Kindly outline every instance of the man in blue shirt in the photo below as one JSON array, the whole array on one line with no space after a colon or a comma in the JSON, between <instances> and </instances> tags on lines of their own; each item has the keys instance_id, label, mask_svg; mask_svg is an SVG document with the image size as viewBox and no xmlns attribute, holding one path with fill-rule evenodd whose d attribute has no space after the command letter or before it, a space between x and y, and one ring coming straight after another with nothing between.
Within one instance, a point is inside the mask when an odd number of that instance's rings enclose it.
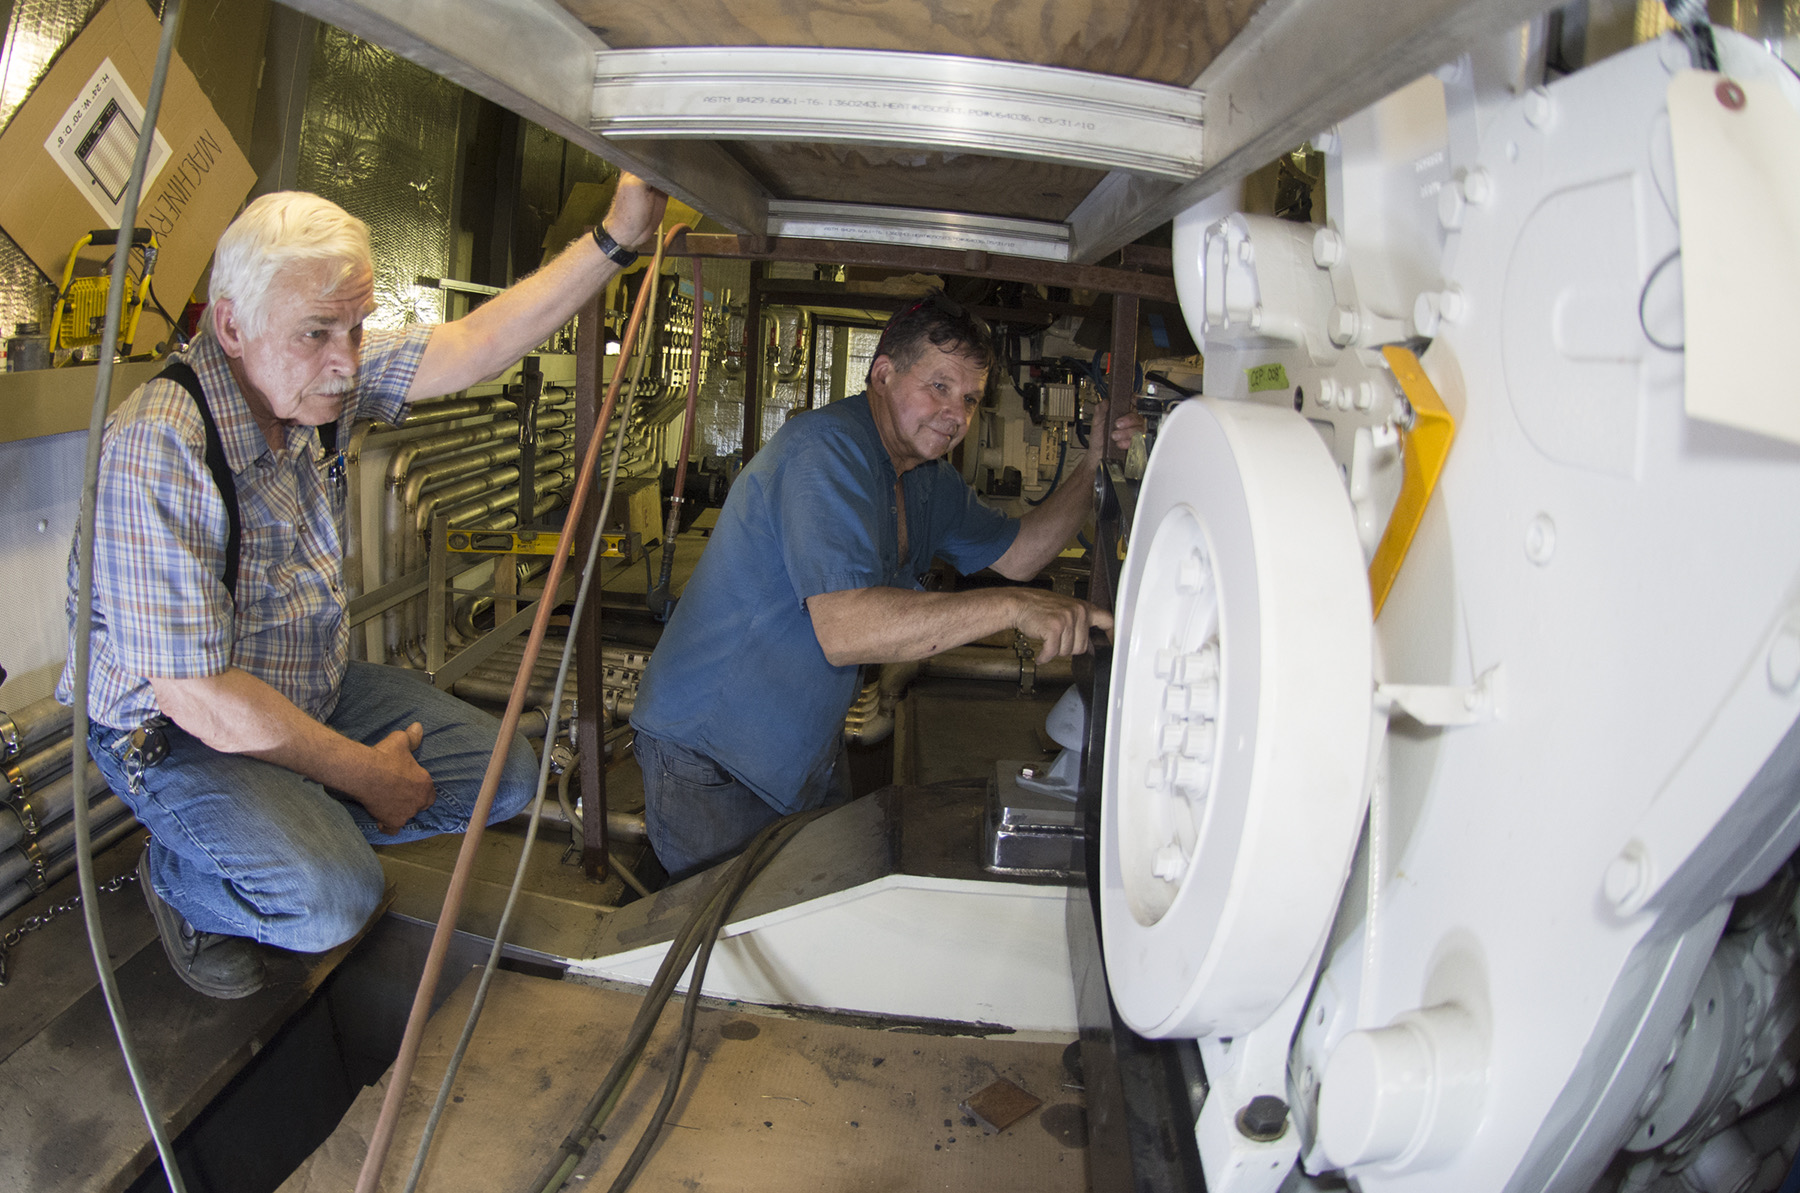
<instances>
[{"instance_id":1,"label":"man in blue shirt","mask_svg":"<svg viewBox=\"0 0 1800 1193\"><path fill-rule=\"evenodd\" d=\"M1089 603L1028 586L926 593L919 582L937 556L967 574L989 567L1010 579L1027 580L1059 554L1089 512L1097 450L1080 457L1051 496L1017 521L979 504L945 456L965 435L997 361L986 327L936 290L889 321L870 366L865 393L791 419L737 479L708 545L645 672L633 717L651 844L671 877L681 878L737 853L762 826L782 815L819 806L846 781L836 770L842 721L857 692L859 665L923 658L1010 628L1042 641L1038 662L1087 651L1089 627L1112 628L1111 615ZM1121 419L1113 437L1126 445L1141 418Z\"/></svg>"}]
</instances>

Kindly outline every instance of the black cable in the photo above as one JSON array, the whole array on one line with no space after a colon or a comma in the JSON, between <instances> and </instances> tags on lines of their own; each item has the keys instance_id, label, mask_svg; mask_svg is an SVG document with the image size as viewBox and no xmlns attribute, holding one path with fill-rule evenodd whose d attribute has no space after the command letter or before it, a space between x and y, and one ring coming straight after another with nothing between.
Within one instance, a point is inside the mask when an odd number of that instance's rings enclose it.
<instances>
[{"instance_id":1,"label":"black cable","mask_svg":"<svg viewBox=\"0 0 1800 1193\"><path fill-rule=\"evenodd\" d=\"M1667 344L1657 339L1651 332L1647 325L1645 311L1647 296L1652 285L1664 269L1681 255L1681 250L1677 248L1666 255L1653 267L1642 286L1638 303L1638 317L1641 330L1652 345L1665 351L1678 352L1685 352L1685 341L1680 344Z\"/></svg>"},{"instance_id":2,"label":"black cable","mask_svg":"<svg viewBox=\"0 0 1800 1193\"><path fill-rule=\"evenodd\" d=\"M173 338L178 341L175 351L186 347L190 342L190 338L182 329L178 321L170 315L160 302L154 288L153 279L148 285L147 290L151 306L165 321L169 325Z\"/></svg>"},{"instance_id":3,"label":"black cable","mask_svg":"<svg viewBox=\"0 0 1800 1193\"><path fill-rule=\"evenodd\" d=\"M554 1193L565 1185L618 1101L683 971L697 954L702 954L689 985L675 1057L663 1098L611 1190L620 1193L629 1184L653 1146L677 1092L692 1036L693 1019L701 994L705 962L734 906L752 881L803 826L828 809L817 809L785 817L764 827L740 855L721 871L698 907L675 935L617 1058L558 1151L530 1187L543 1193Z\"/></svg>"},{"instance_id":4,"label":"black cable","mask_svg":"<svg viewBox=\"0 0 1800 1193\"><path fill-rule=\"evenodd\" d=\"M807 822L825 812L825 808L777 821L764 830L763 839L754 842L746 852L747 863L731 883L727 896L706 923L684 1004L682 1020L664 1094L633 1151L609 1189L609 1193L625 1193L654 1146L679 1091L703 987L704 974L725 921L750 882L797 833Z\"/></svg>"}]
</instances>

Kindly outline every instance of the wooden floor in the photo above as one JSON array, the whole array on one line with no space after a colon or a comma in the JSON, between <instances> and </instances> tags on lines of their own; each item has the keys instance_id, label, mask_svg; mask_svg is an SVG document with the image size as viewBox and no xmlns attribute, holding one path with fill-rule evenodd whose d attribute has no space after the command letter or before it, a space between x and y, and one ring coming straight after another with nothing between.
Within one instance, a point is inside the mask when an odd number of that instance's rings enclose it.
<instances>
[{"instance_id":1,"label":"wooden floor","mask_svg":"<svg viewBox=\"0 0 1800 1193\"><path fill-rule=\"evenodd\" d=\"M77 911L25 937L11 953L9 983L0 990L0 1155L0 1191L8 1193L110 1193L127 1188L156 1158L97 981L82 917ZM101 897L102 917L119 987L147 1082L173 1136L193 1121L313 994L355 942L318 956L268 951L269 982L252 997L223 1002L192 991L176 976L158 942L153 921L135 883ZM133 871L146 835L133 833L94 860L98 882ZM0 923L0 931L76 893L73 874Z\"/></svg>"},{"instance_id":2,"label":"wooden floor","mask_svg":"<svg viewBox=\"0 0 1800 1193\"><path fill-rule=\"evenodd\" d=\"M1064 1044L942 1036L702 1006L684 1087L654 1150L632 1188L642 1192L720 1190L734 1193L948 1189L1045 1193L1087 1189L1083 1097L1062 1065ZM608 1068L641 1003L637 994L501 972L455 1084L419 1187L432 1193L526 1188L555 1151ZM679 1011L678 1001L669 1007L628 1090L569 1188L605 1188L631 1150L662 1090ZM401 1190L450 1051L461 1031L475 983L473 974L431 1021L381 1187ZM368 1089L328 1142L284 1185L281 1193L338 1193L353 1186L385 1087ZM999 1134L988 1135L957 1107L998 1078L1006 1078L1044 1103Z\"/></svg>"}]
</instances>

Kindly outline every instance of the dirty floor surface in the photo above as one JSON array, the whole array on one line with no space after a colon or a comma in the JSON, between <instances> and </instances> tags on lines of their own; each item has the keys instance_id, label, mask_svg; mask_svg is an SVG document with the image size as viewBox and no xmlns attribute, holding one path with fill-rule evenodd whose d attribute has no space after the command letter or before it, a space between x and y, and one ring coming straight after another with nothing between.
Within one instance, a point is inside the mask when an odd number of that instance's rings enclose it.
<instances>
[{"instance_id":1,"label":"dirty floor surface","mask_svg":"<svg viewBox=\"0 0 1800 1193\"><path fill-rule=\"evenodd\" d=\"M701 1008L686 1081L655 1149L631 1188L642 1193L673 1191L915 1190L1054 1191L1086 1189L1083 1097L1062 1065L1063 1043L950 1037L752 1013L743 1007ZM605 1073L641 1002L636 994L500 972L454 1089L419 1187L431 1193L530 1188ZM605 1188L629 1154L663 1087L680 1009L672 1002L624 1098L568 1188ZM474 992L472 977L431 1021L381 1188L402 1189L425 1118ZM280 1193L335 1192L352 1187L384 1089L368 1089L329 1141L285 1184ZM1043 1100L1044 1104L996 1135L987 1135L957 1107L999 1077Z\"/></svg>"}]
</instances>

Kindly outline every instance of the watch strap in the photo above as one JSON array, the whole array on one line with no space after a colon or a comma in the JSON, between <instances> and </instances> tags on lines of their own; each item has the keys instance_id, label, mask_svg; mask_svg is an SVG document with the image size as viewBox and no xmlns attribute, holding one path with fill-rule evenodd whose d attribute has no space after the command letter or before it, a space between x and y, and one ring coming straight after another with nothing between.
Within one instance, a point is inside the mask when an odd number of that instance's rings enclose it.
<instances>
[{"instance_id":1,"label":"watch strap","mask_svg":"<svg viewBox=\"0 0 1800 1193\"><path fill-rule=\"evenodd\" d=\"M592 233L594 241L602 253L621 268L628 268L639 259L639 254L622 246L607 233L603 226L596 224Z\"/></svg>"}]
</instances>

